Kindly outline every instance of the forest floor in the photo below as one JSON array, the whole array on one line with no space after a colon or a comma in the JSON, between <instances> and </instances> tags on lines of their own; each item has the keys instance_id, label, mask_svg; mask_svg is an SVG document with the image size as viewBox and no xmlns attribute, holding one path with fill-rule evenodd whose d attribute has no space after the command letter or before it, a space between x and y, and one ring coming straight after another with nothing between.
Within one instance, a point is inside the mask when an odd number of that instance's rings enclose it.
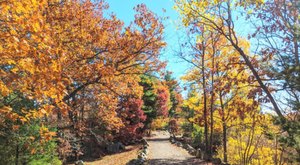
<instances>
[{"instance_id":1,"label":"forest floor","mask_svg":"<svg viewBox=\"0 0 300 165\"><path fill-rule=\"evenodd\" d=\"M185 150L172 144L168 141L170 136L168 132L164 131L155 131L151 137L146 139L148 140L150 152L149 157L149 165L203 165L207 164L202 160L198 159L191 155Z\"/></svg>"},{"instance_id":2,"label":"forest floor","mask_svg":"<svg viewBox=\"0 0 300 165\"><path fill-rule=\"evenodd\" d=\"M141 147L141 145L134 145L130 146L126 146L126 147L125 151L122 151L122 152L110 155L108 155L104 157L99 160L98 160L87 162L85 160L84 164L87 165L126 165L130 160L135 159L137 158L138 152Z\"/></svg>"}]
</instances>

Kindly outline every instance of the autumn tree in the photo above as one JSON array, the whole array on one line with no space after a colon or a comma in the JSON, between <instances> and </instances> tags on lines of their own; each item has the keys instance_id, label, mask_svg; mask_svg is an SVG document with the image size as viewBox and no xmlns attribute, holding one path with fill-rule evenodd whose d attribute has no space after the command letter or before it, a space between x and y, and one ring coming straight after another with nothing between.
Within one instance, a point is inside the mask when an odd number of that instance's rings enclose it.
<instances>
[{"instance_id":1,"label":"autumn tree","mask_svg":"<svg viewBox=\"0 0 300 165\"><path fill-rule=\"evenodd\" d=\"M213 105L216 111L213 115L214 123L213 129L214 134L221 133L222 137L222 143L218 145L218 139L214 138L214 143L211 143L214 147L217 146L217 152L219 157L223 158L224 163L243 164L256 164L260 162L267 163L273 163L272 156L276 157L286 153L277 148L273 150L272 148L275 143L274 139L268 139L265 133L269 128L268 124L264 125L265 121L271 124L272 120L269 115L265 120L264 115L260 114L259 104L264 98L260 89L257 83L251 75L244 63L239 57L239 53L230 47L227 43L226 39L220 37L213 47L219 52L213 57L208 59L205 68L215 68L213 72L214 76L214 84L210 83L207 83L208 88L213 88L210 86L214 85L213 91L215 95ZM201 92L199 93L196 91L201 91L202 84L197 83L202 77L200 70L196 66L183 77L186 82L192 84L191 89L193 91L185 101L185 106L195 112L189 119L191 123L197 124L201 127L203 127L203 112L203 96ZM249 50L249 43L245 40L241 40L245 51ZM208 72L208 78L211 78L212 72ZM259 123L264 118L264 122ZM209 45L206 50L209 51ZM234 140L237 138L241 138L238 140ZM194 57L194 62L197 60ZM208 94L208 99L211 98ZM240 121L239 124L235 122ZM233 148L239 148L236 150Z\"/></svg>"},{"instance_id":2,"label":"autumn tree","mask_svg":"<svg viewBox=\"0 0 300 165\"><path fill-rule=\"evenodd\" d=\"M199 85L196 85L203 94L203 110L205 142L205 150L210 158L212 154L213 138L213 130L214 116L213 114L215 110L214 104L215 100L214 85L215 85L214 78L216 69L215 68L215 56L220 52L217 47L217 43L219 39L218 35L208 29L207 30L202 27L195 27L190 29L191 35L195 34L196 37L188 37L189 41L186 42L186 46L190 47L190 54L187 54L180 51L179 55L182 59L190 64L192 68L190 72L182 79L192 82ZM200 77L196 75L199 73Z\"/></svg>"},{"instance_id":3,"label":"autumn tree","mask_svg":"<svg viewBox=\"0 0 300 165\"><path fill-rule=\"evenodd\" d=\"M118 136L121 140L121 141L125 143L129 143L133 140L135 140L142 137L142 135L144 126L143 122L146 120L146 116L141 108L142 108L143 102L141 99L132 97L122 97L122 100L120 101L119 108L117 111L119 116L124 124L124 127L120 129L119 135Z\"/></svg>"},{"instance_id":4,"label":"autumn tree","mask_svg":"<svg viewBox=\"0 0 300 165\"><path fill-rule=\"evenodd\" d=\"M239 41L239 36L236 34L233 13L234 8L243 7L247 8L249 6L257 6L261 4L261 1L247 1L243 2L233 1L200 1L202 2L194 1L176 1L176 7L181 15L183 16L183 21L184 25L189 26L198 26L203 25L208 28L213 30L221 35L226 38L236 51L238 51L240 55L243 59L262 89L266 94L268 98L273 106L274 110L283 122L286 119L283 115L270 91L266 85L263 81L263 77L261 75L255 67L256 63L242 48Z\"/></svg>"},{"instance_id":5,"label":"autumn tree","mask_svg":"<svg viewBox=\"0 0 300 165\"><path fill-rule=\"evenodd\" d=\"M285 105L283 109L287 117L287 122L283 123L283 129L292 135L289 137L282 137L286 143L288 143L299 150L300 143L296 139L300 137L297 131L300 127L299 124L299 82L299 44L300 24L298 14L299 16L299 3L295 1L282 1L267 1L260 6L249 15L247 19L249 19L256 30L248 36L253 39L257 39L260 46L258 50L263 59L268 60L268 63L262 68L269 73L269 77L271 78L270 83L276 83L278 87L275 91L281 95L287 95L280 101ZM295 156L299 155L299 151L296 153L290 153ZM260 20L262 21L253 21L256 19Z\"/></svg>"},{"instance_id":6,"label":"autumn tree","mask_svg":"<svg viewBox=\"0 0 300 165\"><path fill-rule=\"evenodd\" d=\"M165 85L161 85L157 87L156 91L157 95L156 102L157 116L167 117L169 113L170 105L170 94L168 89Z\"/></svg>"},{"instance_id":7,"label":"autumn tree","mask_svg":"<svg viewBox=\"0 0 300 165\"><path fill-rule=\"evenodd\" d=\"M0 76L1 96L5 97L16 91L22 93L24 97L34 102L36 109L27 111L21 115L10 110L10 105L1 106L1 116L10 117L14 120L22 120L22 122L29 122L33 119L40 118L44 119L42 123L56 123L59 137L63 146L73 145L74 151L68 151L77 159L83 153L79 144L87 134L91 136L96 135L93 129L95 125L99 126L102 122L112 132L117 131L123 125L116 112L118 106L119 96L141 93L139 85L140 80L139 75L150 71L156 71L165 65L159 61L160 50L165 46L162 36L164 27L159 18L144 5L139 5L135 8L136 14L135 19L129 26L125 27L123 22L114 15L105 16L104 12L109 6L103 1L81 1L77 0L67 1L46 0L38 1L24 0L26 1L5 1L0 3L1 16L0 47ZM46 136L46 132L40 135Z\"/></svg>"},{"instance_id":8,"label":"autumn tree","mask_svg":"<svg viewBox=\"0 0 300 165\"><path fill-rule=\"evenodd\" d=\"M2 115L0 115L0 119L1 123L0 128L0 140L1 156L0 161L5 164L40 164L46 162L57 165L61 164L57 153L56 152L57 148L57 144L53 138L56 134L55 131L55 127L48 125L42 125L42 119L37 118L37 116L29 122L25 122L26 118L28 118L31 116L27 116L28 111L32 111L31 114L39 115L35 112L37 108L33 101L26 98L19 92L14 92L5 97L1 97L0 102L1 107L6 106L10 113L3 111L7 108L2 108Z\"/></svg>"},{"instance_id":9,"label":"autumn tree","mask_svg":"<svg viewBox=\"0 0 300 165\"><path fill-rule=\"evenodd\" d=\"M211 156L215 146L219 144L218 139L214 138L214 134L222 133L222 142L224 163L228 163L227 144L228 127L231 127L230 122L237 119L237 118L242 119L249 113L253 113L255 109L250 106L256 107L259 101L264 100L260 88L258 88L253 76L250 75L243 60L239 56L239 52L234 49L223 36L218 35L202 27L199 28L200 37L194 37L197 39L194 43L190 41L191 49L191 56L180 56L192 65L192 69L182 78L187 82L193 84L194 88L201 92L202 96L198 94L188 98L184 104L190 109L194 109L196 113L194 117L192 117L194 121L205 118L204 109L205 104L210 109L208 118L210 122L209 143L209 150L208 152ZM250 44L247 40L240 38L240 44L243 45L243 50L248 53ZM202 51L204 46L205 46L205 56L207 56L204 65L198 65L202 60L197 53ZM206 88L203 88L203 83L198 80L203 80L203 75L205 77ZM199 42L203 39L205 39L205 45L199 45ZM210 104L206 103L203 97L207 97L208 101L210 98ZM192 32L197 32L197 28L193 27L191 29ZM202 95L202 90L207 90L208 93ZM203 73L202 67L207 71ZM207 38L203 38L205 34Z\"/></svg>"},{"instance_id":10,"label":"autumn tree","mask_svg":"<svg viewBox=\"0 0 300 165\"><path fill-rule=\"evenodd\" d=\"M271 116L267 114L261 114L257 113L257 108L255 113L249 113L245 114L244 118L238 118L235 120L231 121L232 127L230 127L228 134L228 156L229 154L228 161L231 164L281 164L288 163L284 160L283 160L281 155L284 153L283 149L277 146L276 145L276 140L272 139L268 139L264 133L270 129L273 131L278 133L278 127L273 127ZM218 150L222 152L222 149Z\"/></svg>"},{"instance_id":11,"label":"autumn tree","mask_svg":"<svg viewBox=\"0 0 300 165\"><path fill-rule=\"evenodd\" d=\"M267 80L274 79L284 82L283 87L291 99L297 104L297 99L299 94L295 87L297 86L294 82L298 80L297 71L299 58L298 54L299 44L298 36L299 30L299 18L297 18L299 11L293 1L243 1L192 1L178 0L175 7L182 16L183 25L193 28L201 25L213 30L225 38L236 51L238 51L241 57L250 70L252 74L262 90L266 95L266 99L263 100L271 103L281 125L291 139L295 136L298 137L298 135L294 135L295 129L299 128L297 124L292 124L294 119L290 119L286 113L293 113L296 117L298 113L293 111L293 107L285 109L278 106L279 102L275 100L273 92L277 89L280 90L281 86L271 86ZM255 38L259 35L264 41L259 43L259 47L261 57L253 57L250 52L245 52L241 45L240 38L236 31L237 24L239 17L236 17L237 13L241 13L243 19L248 18L254 15L253 21L256 26L254 34L248 36ZM278 63L279 67L272 70L267 66L275 66L274 63ZM294 139L295 149L298 145ZM284 45L277 44L282 40ZM295 74L294 78L290 78L291 74ZM275 72L281 73L274 77ZM271 59L275 59L276 62L272 62ZM288 131L289 127L294 127ZM288 84L286 80L291 81ZM275 54L276 58L273 58Z\"/></svg>"},{"instance_id":12,"label":"autumn tree","mask_svg":"<svg viewBox=\"0 0 300 165\"><path fill-rule=\"evenodd\" d=\"M117 81L124 77L129 78L128 74L135 73L143 73L150 69L160 68L160 63L157 63L159 50L164 46L161 34L163 30L163 26L152 12L148 11L145 5L141 5L136 8L137 13L134 27L133 23L123 31L123 23L114 16L107 18L103 18L103 11L106 7L104 2L97 3L73 1L62 3L51 1L37 4L32 2L23 1L11 3L5 2L1 3L3 22L2 26L9 30L18 32L7 33L6 31L1 31L1 35L3 39L3 43L0 47L5 47L1 60L1 77L6 77L1 80L3 93L7 95L11 90L20 90L28 97L36 99L41 106L40 110L45 113L42 109L47 105L52 105L59 106L62 112L67 108L69 100L85 87L95 84L101 84L93 87L101 89L115 90ZM137 77L130 76L130 81ZM18 47L19 46L26 50L21 51ZM50 15L44 15L47 11ZM144 67L137 67L142 64Z\"/></svg>"}]
</instances>

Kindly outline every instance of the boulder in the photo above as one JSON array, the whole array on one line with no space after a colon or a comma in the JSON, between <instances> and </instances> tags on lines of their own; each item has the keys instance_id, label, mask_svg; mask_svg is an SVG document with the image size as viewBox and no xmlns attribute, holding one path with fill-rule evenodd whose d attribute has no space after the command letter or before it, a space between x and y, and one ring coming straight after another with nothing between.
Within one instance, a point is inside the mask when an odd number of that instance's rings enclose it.
<instances>
[{"instance_id":1,"label":"boulder","mask_svg":"<svg viewBox=\"0 0 300 165\"><path fill-rule=\"evenodd\" d=\"M196 152L196 157L202 159L203 159L203 154L200 148L198 148Z\"/></svg>"},{"instance_id":2,"label":"boulder","mask_svg":"<svg viewBox=\"0 0 300 165\"><path fill-rule=\"evenodd\" d=\"M177 146L182 145L181 142L177 142L175 143Z\"/></svg>"},{"instance_id":3,"label":"boulder","mask_svg":"<svg viewBox=\"0 0 300 165\"><path fill-rule=\"evenodd\" d=\"M138 156L138 159L145 159L146 160L147 159L147 155L145 153L141 152Z\"/></svg>"},{"instance_id":4,"label":"boulder","mask_svg":"<svg viewBox=\"0 0 300 165\"><path fill-rule=\"evenodd\" d=\"M145 145L141 148L144 149L148 149L148 145Z\"/></svg>"},{"instance_id":5,"label":"boulder","mask_svg":"<svg viewBox=\"0 0 300 165\"><path fill-rule=\"evenodd\" d=\"M117 142L117 146L118 145L120 150L125 150L125 145L120 142Z\"/></svg>"},{"instance_id":6,"label":"boulder","mask_svg":"<svg viewBox=\"0 0 300 165\"><path fill-rule=\"evenodd\" d=\"M145 154L149 154L149 150L148 149L144 149L143 151Z\"/></svg>"},{"instance_id":7,"label":"boulder","mask_svg":"<svg viewBox=\"0 0 300 165\"><path fill-rule=\"evenodd\" d=\"M120 151L120 150L124 150L125 149L125 145L124 145L120 142L116 142L118 143L111 143L106 146L106 150L110 153L116 153Z\"/></svg>"},{"instance_id":8,"label":"boulder","mask_svg":"<svg viewBox=\"0 0 300 165\"><path fill-rule=\"evenodd\" d=\"M188 150L188 144L184 143L183 146L184 149Z\"/></svg>"},{"instance_id":9,"label":"boulder","mask_svg":"<svg viewBox=\"0 0 300 165\"><path fill-rule=\"evenodd\" d=\"M127 165L143 165L144 161L143 163L143 160L139 159L135 159L126 164Z\"/></svg>"},{"instance_id":10,"label":"boulder","mask_svg":"<svg viewBox=\"0 0 300 165\"><path fill-rule=\"evenodd\" d=\"M81 160L79 160L75 162L75 165L84 165L84 162Z\"/></svg>"},{"instance_id":11,"label":"boulder","mask_svg":"<svg viewBox=\"0 0 300 165\"><path fill-rule=\"evenodd\" d=\"M141 142L144 146L147 145L145 146L149 146L149 145L147 141L148 140L142 139Z\"/></svg>"},{"instance_id":12,"label":"boulder","mask_svg":"<svg viewBox=\"0 0 300 165\"><path fill-rule=\"evenodd\" d=\"M179 142L178 147L183 147L183 145L184 144L180 143Z\"/></svg>"},{"instance_id":13,"label":"boulder","mask_svg":"<svg viewBox=\"0 0 300 165\"><path fill-rule=\"evenodd\" d=\"M196 156L197 152L195 149L191 149L190 151L189 149L189 153L194 156Z\"/></svg>"},{"instance_id":14,"label":"boulder","mask_svg":"<svg viewBox=\"0 0 300 165\"><path fill-rule=\"evenodd\" d=\"M187 151L188 150L195 150L193 147L188 144L186 146Z\"/></svg>"},{"instance_id":15,"label":"boulder","mask_svg":"<svg viewBox=\"0 0 300 165\"><path fill-rule=\"evenodd\" d=\"M177 142L173 139L170 140L172 144L173 144Z\"/></svg>"}]
</instances>

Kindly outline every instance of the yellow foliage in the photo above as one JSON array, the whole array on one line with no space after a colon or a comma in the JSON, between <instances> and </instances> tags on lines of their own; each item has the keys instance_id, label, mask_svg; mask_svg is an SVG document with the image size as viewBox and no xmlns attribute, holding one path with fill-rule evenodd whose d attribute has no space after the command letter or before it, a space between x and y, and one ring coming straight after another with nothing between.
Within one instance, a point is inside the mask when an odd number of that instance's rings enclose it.
<instances>
[{"instance_id":1,"label":"yellow foliage","mask_svg":"<svg viewBox=\"0 0 300 165\"><path fill-rule=\"evenodd\" d=\"M155 130L159 130L163 129L167 127L169 122L169 118L156 118L158 119L154 119L151 124L151 129Z\"/></svg>"},{"instance_id":2,"label":"yellow foliage","mask_svg":"<svg viewBox=\"0 0 300 165\"><path fill-rule=\"evenodd\" d=\"M281 152L279 148L276 148L275 141L269 139L265 137L264 132L270 130L275 131L280 129L272 126L272 122L270 116L256 113L257 114L249 115L251 114L246 115L244 119L237 118L237 119L231 122L231 126L228 130L228 135L227 147L228 159L230 164L244 164L255 165L259 164L270 165L274 164L274 157L279 156ZM223 149L221 146L218 150L218 157L223 157ZM276 156L276 152L278 153Z\"/></svg>"}]
</instances>

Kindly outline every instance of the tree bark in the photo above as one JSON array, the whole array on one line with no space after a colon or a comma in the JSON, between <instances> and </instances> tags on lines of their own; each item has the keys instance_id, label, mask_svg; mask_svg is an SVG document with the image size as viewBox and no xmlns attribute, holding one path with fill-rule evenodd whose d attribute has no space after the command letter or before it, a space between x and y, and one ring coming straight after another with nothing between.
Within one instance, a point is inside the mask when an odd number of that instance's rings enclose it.
<instances>
[{"instance_id":1,"label":"tree bark","mask_svg":"<svg viewBox=\"0 0 300 165\"><path fill-rule=\"evenodd\" d=\"M226 163L228 163L227 160L228 162L227 153L227 127L225 117L225 111L222 97L221 92L219 94L220 102L222 113L222 119L223 135L223 140L222 138L223 144L223 157L224 161L223 159L224 163L228 164Z\"/></svg>"},{"instance_id":2,"label":"tree bark","mask_svg":"<svg viewBox=\"0 0 300 165\"><path fill-rule=\"evenodd\" d=\"M19 159L19 145L17 141L16 152L15 165L18 165Z\"/></svg>"},{"instance_id":3,"label":"tree bark","mask_svg":"<svg viewBox=\"0 0 300 165\"><path fill-rule=\"evenodd\" d=\"M212 85L211 86L211 94L210 111L210 157L212 157L213 153L213 125L214 123L213 116L214 106L213 108L214 100L214 70L215 66L214 68L215 56L214 58L215 53L215 49L213 46L212 62L211 80ZM212 39L213 41L213 38Z\"/></svg>"},{"instance_id":4,"label":"tree bark","mask_svg":"<svg viewBox=\"0 0 300 165\"><path fill-rule=\"evenodd\" d=\"M297 36L294 36L293 40L294 39L293 43L294 41L295 53L295 61L297 67L299 64L299 51L298 47L299 47L298 43L298 39Z\"/></svg>"},{"instance_id":5,"label":"tree bark","mask_svg":"<svg viewBox=\"0 0 300 165\"><path fill-rule=\"evenodd\" d=\"M206 86L205 71L204 67L205 63L205 50L204 46L203 46L202 55L202 65L201 63L202 67L201 69L202 71L202 81L203 81L202 83L203 89L204 107L204 126L205 142L205 153L208 153L208 129L207 112L207 105L206 90ZM202 42L202 46L203 44L204 45L204 42Z\"/></svg>"},{"instance_id":6,"label":"tree bark","mask_svg":"<svg viewBox=\"0 0 300 165\"><path fill-rule=\"evenodd\" d=\"M230 41L236 50L238 51L245 61L247 66L249 67L254 76L258 82L260 86L266 94L274 108L274 110L279 117L281 121L282 122L284 123L286 119L285 118L281 112L275 100L271 94L267 87L263 82L258 73L255 69L251 62L247 56L241 48L231 40Z\"/></svg>"}]
</instances>

